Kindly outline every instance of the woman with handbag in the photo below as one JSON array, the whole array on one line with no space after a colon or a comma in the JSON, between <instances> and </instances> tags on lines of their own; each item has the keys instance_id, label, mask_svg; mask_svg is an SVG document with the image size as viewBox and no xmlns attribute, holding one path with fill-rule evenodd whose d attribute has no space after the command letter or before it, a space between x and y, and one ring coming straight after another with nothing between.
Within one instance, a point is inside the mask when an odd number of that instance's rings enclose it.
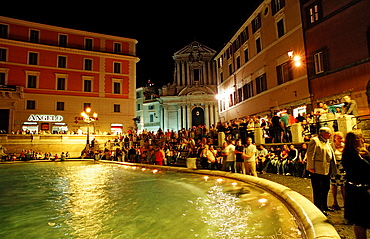
<instances>
[{"instance_id":1,"label":"woman with handbag","mask_svg":"<svg viewBox=\"0 0 370 239\"><path fill-rule=\"evenodd\" d=\"M366 232L370 227L370 152L364 148L364 139L361 133L355 132L349 132L346 136L344 150L343 148L342 161L343 167L346 173L345 196L345 206L344 217L352 224L354 224L354 232L357 239L367 239Z\"/></svg>"}]
</instances>

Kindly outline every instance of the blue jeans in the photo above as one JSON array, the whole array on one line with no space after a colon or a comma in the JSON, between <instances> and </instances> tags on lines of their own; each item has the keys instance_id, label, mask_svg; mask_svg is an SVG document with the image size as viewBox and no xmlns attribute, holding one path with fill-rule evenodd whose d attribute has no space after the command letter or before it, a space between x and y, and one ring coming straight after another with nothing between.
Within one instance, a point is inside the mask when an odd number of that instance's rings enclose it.
<instances>
[{"instance_id":1,"label":"blue jeans","mask_svg":"<svg viewBox=\"0 0 370 239\"><path fill-rule=\"evenodd\" d=\"M235 173L235 161L226 161L225 164L226 165L225 168L226 171L232 171L230 172Z\"/></svg>"},{"instance_id":2,"label":"blue jeans","mask_svg":"<svg viewBox=\"0 0 370 239\"><path fill-rule=\"evenodd\" d=\"M283 175L284 173L285 175L286 168L287 160L282 160L284 161L279 161L277 164L277 172L279 175L281 171Z\"/></svg>"}]
</instances>

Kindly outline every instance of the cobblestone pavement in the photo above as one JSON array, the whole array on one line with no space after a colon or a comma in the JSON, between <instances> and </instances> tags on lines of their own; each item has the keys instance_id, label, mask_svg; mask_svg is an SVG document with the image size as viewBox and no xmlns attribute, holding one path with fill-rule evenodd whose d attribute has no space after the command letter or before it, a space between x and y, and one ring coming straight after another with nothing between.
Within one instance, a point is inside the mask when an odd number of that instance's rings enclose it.
<instances>
[{"instance_id":1,"label":"cobblestone pavement","mask_svg":"<svg viewBox=\"0 0 370 239\"><path fill-rule=\"evenodd\" d=\"M298 192L312 201L312 192L311 183L310 179L306 178L301 178L289 176L285 176L268 173L266 174L259 174L258 176L278 183L290 188ZM353 239L355 238L352 225L348 225L344 217L344 210L343 207L340 211L329 212L328 221L334 226L341 238L348 239ZM338 202L340 206L343 206L343 200L338 189ZM328 202L329 206L333 204L333 199L330 191L329 193ZM368 238L370 238L370 230L368 230L367 233Z\"/></svg>"}]
</instances>

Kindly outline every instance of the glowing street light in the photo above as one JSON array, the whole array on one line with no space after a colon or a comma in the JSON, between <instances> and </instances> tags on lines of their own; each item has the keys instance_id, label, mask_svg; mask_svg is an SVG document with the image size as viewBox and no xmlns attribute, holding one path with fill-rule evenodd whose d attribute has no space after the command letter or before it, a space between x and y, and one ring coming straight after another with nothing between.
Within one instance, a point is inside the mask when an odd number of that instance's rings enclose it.
<instances>
[{"instance_id":1,"label":"glowing street light","mask_svg":"<svg viewBox=\"0 0 370 239\"><path fill-rule=\"evenodd\" d=\"M297 55L293 57L294 65L298 67L301 66L302 62L301 64L301 57Z\"/></svg>"},{"instance_id":2,"label":"glowing street light","mask_svg":"<svg viewBox=\"0 0 370 239\"><path fill-rule=\"evenodd\" d=\"M288 54L289 58L292 59L295 66L298 67L302 65L301 57L299 55L295 55L293 50L290 49L287 54Z\"/></svg>"},{"instance_id":3,"label":"glowing street light","mask_svg":"<svg viewBox=\"0 0 370 239\"><path fill-rule=\"evenodd\" d=\"M90 116L91 110L91 108L87 107L82 113L81 111L81 115L83 118L84 122L88 123L87 124L87 136L86 145L86 149L90 149L90 123L96 121L98 116L98 114L94 112L92 116Z\"/></svg>"}]
</instances>

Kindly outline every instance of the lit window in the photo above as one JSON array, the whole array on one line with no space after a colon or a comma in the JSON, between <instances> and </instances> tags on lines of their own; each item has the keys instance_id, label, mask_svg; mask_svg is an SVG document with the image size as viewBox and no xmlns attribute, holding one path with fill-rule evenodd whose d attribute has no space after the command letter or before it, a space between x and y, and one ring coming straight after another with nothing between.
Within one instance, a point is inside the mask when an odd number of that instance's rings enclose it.
<instances>
[{"instance_id":1,"label":"lit window","mask_svg":"<svg viewBox=\"0 0 370 239\"><path fill-rule=\"evenodd\" d=\"M314 62L315 70L315 74L318 74L324 72L324 65L323 52L319 52L315 54L314 55Z\"/></svg>"},{"instance_id":2,"label":"lit window","mask_svg":"<svg viewBox=\"0 0 370 239\"><path fill-rule=\"evenodd\" d=\"M318 5L314 5L314 6L310 8L310 22L313 23L314 23L314 22L319 20L318 7Z\"/></svg>"},{"instance_id":3,"label":"lit window","mask_svg":"<svg viewBox=\"0 0 370 239\"><path fill-rule=\"evenodd\" d=\"M311 25L318 23L321 19L321 6L319 1L316 1L311 5L306 8L307 22L310 26Z\"/></svg>"}]
</instances>

